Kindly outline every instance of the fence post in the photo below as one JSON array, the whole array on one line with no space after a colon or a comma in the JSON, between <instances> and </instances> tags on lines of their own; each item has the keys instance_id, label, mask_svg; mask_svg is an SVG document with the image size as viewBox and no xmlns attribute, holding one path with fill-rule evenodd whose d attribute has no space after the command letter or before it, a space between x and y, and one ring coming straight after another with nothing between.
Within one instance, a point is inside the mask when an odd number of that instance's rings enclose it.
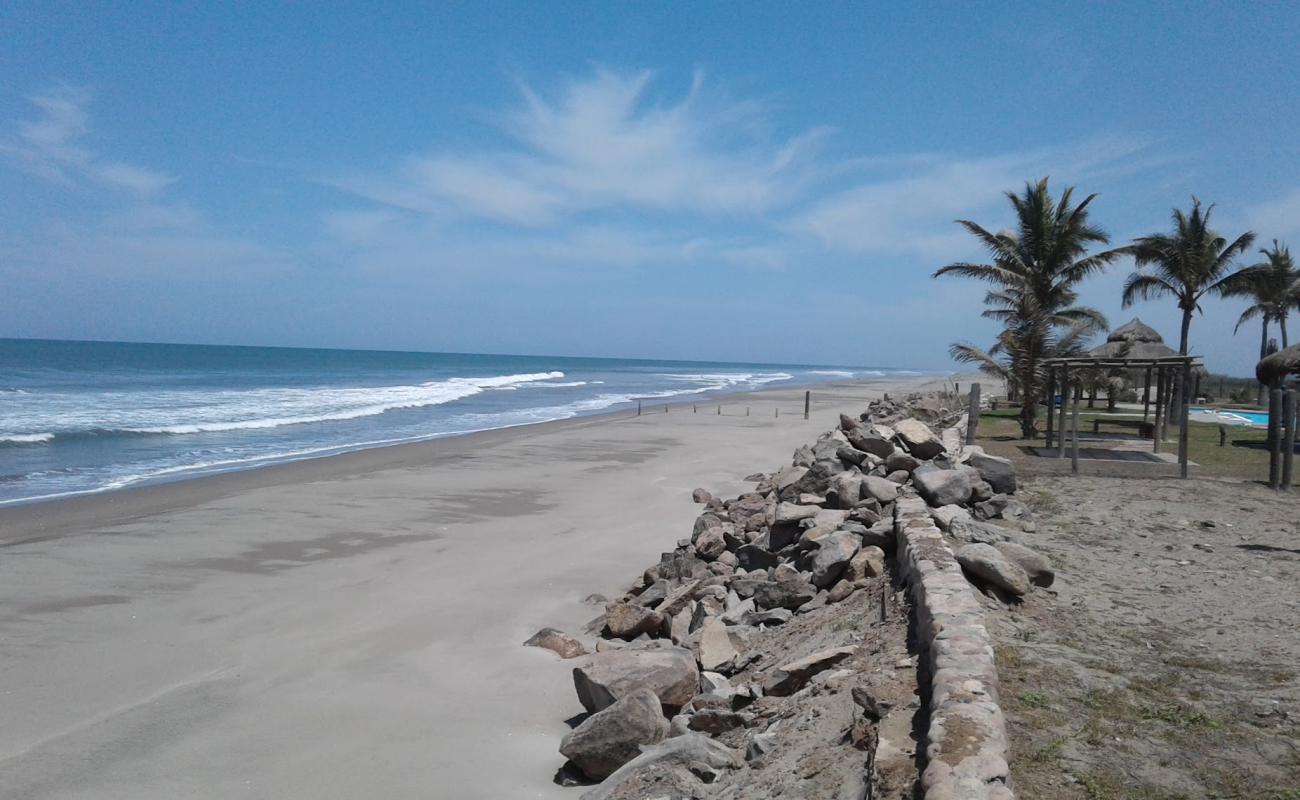
<instances>
[{"instance_id":1,"label":"fence post","mask_svg":"<svg viewBox=\"0 0 1300 800\"><path fill-rule=\"evenodd\" d=\"M1082 383L1078 384L1079 391L1071 391L1072 403L1072 422L1071 470L1076 476L1079 472L1079 443L1080 433L1079 428L1081 391Z\"/></svg>"},{"instance_id":2,"label":"fence post","mask_svg":"<svg viewBox=\"0 0 1300 800\"><path fill-rule=\"evenodd\" d=\"M1281 484L1283 490L1290 491L1293 484L1293 467L1295 444L1295 432L1297 408L1297 393L1295 389L1285 391L1283 403L1282 436L1281 435L1282 455Z\"/></svg>"},{"instance_id":3,"label":"fence post","mask_svg":"<svg viewBox=\"0 0 1300 800\"><path fill-rule=\"evenodd\" d=\"M803 415L804 420L809 420L810 402L810 390L806 390L805 393L804 414Z\"/></svg>"},{"instance_id":4,"label":"fence post","mask_svg":"<svg viewBox=\"0 0 1300 800\"><path fill-rule=\"evenodd\" d=\"M774 414L774 418L779 418L779 407L778 407L774 409L775 413Z\"/></svg>"},{"instance_id":5,"label":"fence post","mask_svg":"<svg viewBox=\"0 0 1300 800\"><path fill-rule=\"evenodd\" d=\"M1186 393L1191 382L1191 361L1185 361L1182 366L1179 382L1183 389L1182 404L1179 408L1179 417L1180 425L1178 446L1179 450L1180 478L1187 478L1189 470L1190 424L1190 399Z\"/></svg>"},{"instance_id":6,"label":"fence post","mask_svg":"<svg viewBox=\"0 0 1300 800\"><path fill-rule=\"evenodd\" d=\"M641 417L642 411L642 402L639 398L638 401L638 406L637 415Z\"/></svg>"},{"instance_id":7,"label":"fence post","mask_svg":"<svg viewBox=\"0 0 1300 800\"><path fill-rule=\"evenodd\" d=\"M971 384L970 393L968 419L968 424L966 436L966 445L973 445L975 441L979 417L981 384L977 382Z\"/></svg>"},{"instance_id":8,"label":"fence post","mask_svg":"<svg viewBox=\"0 0 1300 800\"><path fill-rule=\"evenodd\" d=\"M1220 423L1219 428L1219 446L1222 447L1226 446L1227 430L1227 426Z\"/></svg>"},{"instance_id":9,"label":"fence post","mask_svg":"<svg viewBox=\"0 0 1300 800\"><path fill-rule=\"evenodd\" d=\"M750 415L750 407L746 407L746 417L749 417Z\"/></svg>"},{"instance_id":10,"label":"fence post","mask_svg":"<svg viewBox=\"0 0 1300 800\"><path fill-rule=\"evenodd\" d=\"M1268 444L1269 450L1269 487L1276 490L1280 487L1281 457L1281 439L1282 391L1275 388L1270 391L1269 400Z\"/></svg>"},{"instance_id":11,"label":"fence post","mask_svg":"<svg viewBox=\"0 0 1300 800\"><path fill-rule=\"evenodd\" d=\"M1071 398L1069 374L1069 370L1066 365L1062 365L1062 369L1060 382L1061 388L1061 404L1058 419L1058 448L1057 459L1063 459L1065 455L1066 425L1066 418L1067 408Z\"/></svg>"}]
</instances>

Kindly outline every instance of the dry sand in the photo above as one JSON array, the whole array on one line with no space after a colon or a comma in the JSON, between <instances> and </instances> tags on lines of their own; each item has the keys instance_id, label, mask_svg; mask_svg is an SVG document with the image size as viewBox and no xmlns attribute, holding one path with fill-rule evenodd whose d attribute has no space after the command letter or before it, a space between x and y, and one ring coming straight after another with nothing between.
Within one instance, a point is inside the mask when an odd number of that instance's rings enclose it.
<instances>
[{"instance_id":1,"label":"dry sand","mask_svg":"<svg viewBox=\"0 0 1300 800\"><path fill-rule=\"evenodd\" d=\"M698 484L735 496L746 474L782 463L795 448L881 392L934 387L938 382L915 379L817 388L811 421L801 420L802 391L777 389L734 400L722 417L711 407L610 415L400 447L59 503L0 510L0 795L7 798L473 798L574 797L578 792L552 785L565 719L579 712L567 665L548 652L519 644L545 624L576 631L599 611L580 602L589 592L615 593L687 531L696 512L689 493Z\"/></svg>"}]
</instances>

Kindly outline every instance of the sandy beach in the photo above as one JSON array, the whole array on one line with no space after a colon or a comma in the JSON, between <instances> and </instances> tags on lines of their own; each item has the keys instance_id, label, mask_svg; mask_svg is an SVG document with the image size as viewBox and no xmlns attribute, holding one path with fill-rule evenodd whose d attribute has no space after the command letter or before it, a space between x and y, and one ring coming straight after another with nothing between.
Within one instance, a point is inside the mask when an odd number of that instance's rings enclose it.
<instances>
[{"instance_id":1,"label":"sandy beach","mask_svg":"<svg viewBox=\"0 0 1300 800\"><path fill-rule=\"evenodd\" d=\"M940 380L919 378L830 385L814 389L812 419L801 419L802 390L779 389L731 399L725 414L686 406L584 418L391 448L74 500L0 510L0 709L0 783L4 796L25 798L324 797L448 798L575 797L552 783L565 719L579 713L568 666L548 651L519 645L542 625L577 630L599 610L581 602L591 592L612 594L689 530L695 485L736 495L746 474L779 464L799 445L882 392L936 387Z\"/></svg>"}]
</instances>

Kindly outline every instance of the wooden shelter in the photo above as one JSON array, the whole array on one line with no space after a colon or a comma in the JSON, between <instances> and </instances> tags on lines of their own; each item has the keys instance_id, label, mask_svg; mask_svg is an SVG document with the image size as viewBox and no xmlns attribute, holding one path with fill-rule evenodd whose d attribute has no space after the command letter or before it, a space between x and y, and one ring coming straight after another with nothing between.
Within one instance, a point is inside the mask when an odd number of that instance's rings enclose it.
<instances>
[{"instance_id":1,"label":"wooden shelter","mask_svg":"<svg viewBox=\"0 0 1300 800\"><path fill-rule=\"evenodd\" d=\"M1183 386L1189 386L1194 368L1199 367L1200 356L1184 356L1175 354L1142 358L1129 355L1089 355L1081 357L1051 358L1042 361L1048 372L1047 391L1048 403L1047 438L1050 449L1053 434L1054 400L1057 387L1061 388L1062 399L1057 426L1057 458L1065 458L1066 405L1073 404L1071 415L1071 471L1077 475L1079 471L1079 407L1081 391L1071 391L1079 385L1080 372L1084 370L1101 369L1147 370L1156 374L1158 387L1155 409L1153 451L1159 453L1170 414L1170 405L1176 405L1179 417L1179 460L1181 477L1188 477L1188 420L1190 403L1170 403L1171 389L1176 379Z\"/></svg>"}]
</instances>

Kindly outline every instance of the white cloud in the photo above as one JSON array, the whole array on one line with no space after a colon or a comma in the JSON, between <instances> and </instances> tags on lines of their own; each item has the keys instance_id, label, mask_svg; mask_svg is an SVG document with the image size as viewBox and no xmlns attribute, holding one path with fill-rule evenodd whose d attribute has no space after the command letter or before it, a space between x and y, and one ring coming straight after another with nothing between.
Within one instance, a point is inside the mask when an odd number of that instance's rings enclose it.
<instances>
[{"instance_id":1,"label":"white cloud","mask_svg":"<svg viewBox=\"0 0 1300 800\"><path fill-rule=\"evenodd\" d=\"M175 178L154 170L118 161L104 159L82 143L90 131L88 111L89 95L84 89L62 86L28 98L40 114L35 118L20 122L12 135L0 139L0 156L16 167L46 180L67 185L92 183L141 197L155 196L175 182Z\"/></svg>"},{"instance_id":2,"label":"white cloud","mask_svg":"<svg viewBox=\"0 0 1300 800\"><path fill-rule=\"evenodd\" d=\"M329 179L330 184L375 201L410 210L439 214L454 212L532 228L554 225L583 213L614 208L670 213L701 213L713 215L759 215L789 203L801 182L801 174L822 131L805 131L784 140L770 141L761 132L767 127L762 106L707 97L699 75L684 96L663 103L650 100L651 72L622 75L601 71L583 80L571 80L553 98L521 86L522 103L500 116L506 142L496 148L467 153L437 152L409 157L391 174L353 175Z\"/></svg>"}]
</instances>

